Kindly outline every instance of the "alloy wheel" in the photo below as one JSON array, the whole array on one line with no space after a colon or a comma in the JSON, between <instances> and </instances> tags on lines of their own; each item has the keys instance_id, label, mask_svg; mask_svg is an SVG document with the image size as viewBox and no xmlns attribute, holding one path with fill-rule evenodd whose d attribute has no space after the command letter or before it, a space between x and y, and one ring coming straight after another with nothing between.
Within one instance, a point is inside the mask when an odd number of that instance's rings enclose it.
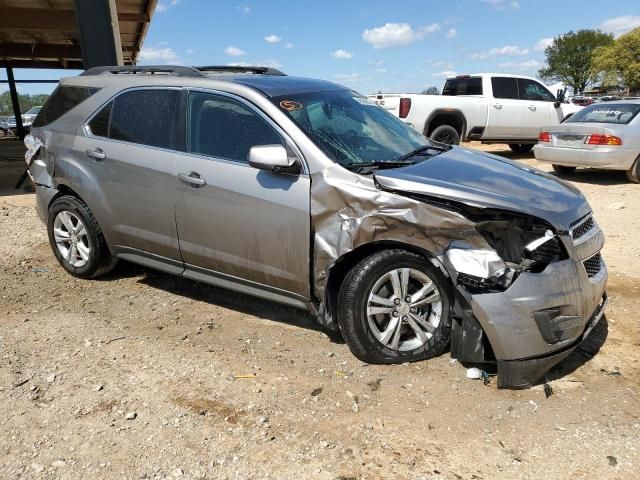
<instances>
[{"instance_id":1,"label":"alloy wheel","mask_svg":"<svg viewBox=\"0 0 640 480\"><path fill-rule=\"evenodd\" d=\"M80 268L86 265L89 260L91 252L87 230L79 217L68 211L61 211L54 220L54 237L57 248L64 259L71 265L76 268Z\"/></svg>"}]
</instances>

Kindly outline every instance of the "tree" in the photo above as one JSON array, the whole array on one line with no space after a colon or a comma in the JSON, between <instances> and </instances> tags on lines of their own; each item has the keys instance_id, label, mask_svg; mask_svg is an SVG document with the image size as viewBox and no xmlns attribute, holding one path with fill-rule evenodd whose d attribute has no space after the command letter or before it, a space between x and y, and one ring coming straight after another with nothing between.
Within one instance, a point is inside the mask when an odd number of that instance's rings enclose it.
<instances>
[{"instance_id":1,"label":"tree","mask_svg":"<svg viewBox=\"0 0 640 480\"><path fill-rule=\"evenodd\" d=\"M621 83L627 88L627 93L640 91L640 28L636 28L630 32L620 37L611 44L607 46L600 47L594 52L593 63L593 69L595 73L602 75L602 83L606 85L620 85Z\"/></svg>"},{"instance_id":2,"label":"tree","mask_svg":"<svg viewBox=\"0 0 640 480\"><path fill-rule=\"evenodd\" d=\"M421 93L425 95L439 95L439 89L436 87L434 85L423 90Z\"/></svg>"},{"instance_id":3,"label":"tree","mask_svg":"<svg viewBox=\"0 0 640 480\"><path fill-rule=\"evenodd\" d=\"M18 97L21 113L24 113L34 106L42 106L47 99L49 95L45 94L37 94L33 95L25 94L18 94ZM0 116L13 116L13 108L9 91L6 91L0 94Z\"/></svg>"},{"instance_id":4,"label":"tree","mask_svg":"<svg viewBox=\"0 0 640 480\"><path fill-rule=\"evenodd\" d=\"M544 50L548 67L539 70L540 77L546 80L559 81L571 86L575 92L583 92L587 85L596 82L598 77L592 67L593 52L600 47L605 47L613 43L613 36L597 30L580 30L576 32L571 31L559 37L555 37L552 44Z\"/></svg>"}]
</instances>

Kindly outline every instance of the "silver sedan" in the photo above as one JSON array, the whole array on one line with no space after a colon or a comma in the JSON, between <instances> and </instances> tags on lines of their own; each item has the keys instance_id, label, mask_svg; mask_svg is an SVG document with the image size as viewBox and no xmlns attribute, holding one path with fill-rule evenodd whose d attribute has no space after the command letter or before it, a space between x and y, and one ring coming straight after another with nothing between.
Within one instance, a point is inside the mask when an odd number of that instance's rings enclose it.
<instances>
[{"instance_id":1,"label":"silver sedan","mask_svg":"<svg viewBox=\"0 0 640 480\"><path fill-rule=\"evenodd\" d=\"M635 183L640 183L640 100L627 100L593 104L583 109L561 124L542 128L539 136L538 143L534 148L535 158L541 161L551 163L555 171L561 174L571 173L578 167L586 167L626 171L628 179Z\"/></svg>"}]
</instances>

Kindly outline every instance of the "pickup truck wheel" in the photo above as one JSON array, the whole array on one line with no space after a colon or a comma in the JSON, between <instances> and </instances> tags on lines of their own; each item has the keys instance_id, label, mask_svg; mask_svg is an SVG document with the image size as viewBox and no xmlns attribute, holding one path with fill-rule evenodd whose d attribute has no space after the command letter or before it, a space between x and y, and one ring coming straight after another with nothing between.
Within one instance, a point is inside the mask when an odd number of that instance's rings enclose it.
<instances>
[{"instance_id":1,"label":"pickup truck wheel","mask_svg":"<svg viewBox=\"0 0 640 480\"><path fill-rule=\"evenodd\" d=\"M561 175L564 175L573 173L576 169L576 167L557 165L552 163L552 167L555 172Z\"/></svg>"},{"instance_id":2,"label":"pickup truck wheel","mask_svg":"<svg viewBox=\"0 0 640 480\"><path fill-rule=\"evenodd\" d=\"M353 354L363 362L381 364L390 364L422 360L440 355L446 351L449 345L451 328L449 291L447 282L442 273L423 257L403 250L384 250L365 258L348 273L339 294L338 305L338 319L343 336Z\"/></svg>"},{"instance_id":3,"label":"pickup truck wheel","mask_svg":"<svg viewBox=\"0 0 640 480\"><path fill-rule=\"evenodd\" d=\"M520 154L525 154L530 153L534 146L533 144L509 144L510 149L515 153Z\"/></svg>"},{"instance_id":4,"label":"pickup truck wheel","mask_svg":"<svg viewBox=\"0 0 640 480\"><path fill-rule=\"evenodd\" d=\"M54 200L49 208L47 228L49 240L55 256L63 268L72 275L82 278L95 278L112 270L116 263L117 259L111 255L101 230L90 209L80 200L73 196L65 195Z\"/></svg>"},{"instance_id":5,"label":"pickup truck wheel","mask_svg":"<svg viewBox=\"0 0 640 480\"><path fill-rule=\"evenodd\" d=\"M460 142L460 137L456 129L449 125L440 125L433 130L429 136L433 140L444 144L453 145L458 145Z\"/></svg>"},{"instance_id":6,"label":"pickup truck wheel","mask_svg":"<svg viewBox=\"0 0 640 480\"><path fill-rule=\"evenodd\" d=\"M640 158L638 158L635 162L631 169L627 170L626 174L629 181L633 183L640 183Z\"/></svg>"}]
</instances>

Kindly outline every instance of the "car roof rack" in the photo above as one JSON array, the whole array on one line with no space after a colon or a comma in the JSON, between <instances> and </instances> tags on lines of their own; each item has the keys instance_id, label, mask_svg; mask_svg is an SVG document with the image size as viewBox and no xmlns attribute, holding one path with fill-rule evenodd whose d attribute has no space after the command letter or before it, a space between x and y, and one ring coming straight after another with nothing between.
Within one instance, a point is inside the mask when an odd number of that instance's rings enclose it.
<instances>
[{"instance_id":1,"label":"car roof rack","mask_svg":"<svg viewBox=\"0 0 640 480\"><path fill-rule=\"evenodd\" d=\"M247 73L268 75L281 76L286 76L286 74L281 71L274 68L261 66L200 66L194 68L202 72L209 73Z\"/></svg>"},{"instance_id":2,"label":"car roof rack","mask_svg":"<svg viewBox=\"0 0 640 480\"><path fill-rule=\"evenodd\" d=\"M286 76L283 72L273 68L258 66L206 66L194 67L167 65L148 65L142 66L130 65L128 66L106 66L94 67L86 70L79 75L84 76L109 75L135 75L139 74L154 75L166 75L186 77L203 77L209 73L221 73L238 74L245 73L280 76Z\"/></svg>"},{"instance_id":3,"label":"car roof rack","mask_svg":"<svg viewBox=\"0 0 640 480\"><path fill-rule=\"evenodd\" d=\"M141 74L160 75L168 75L188 77L202 77L204 74L195 68L191 67L167 65L154 65L144 66L131 65L127 66L106 66L94 67L86 70L79 75L84 76L104 75L108 74L117 75Z\"/></svg>"}]
</instances>

